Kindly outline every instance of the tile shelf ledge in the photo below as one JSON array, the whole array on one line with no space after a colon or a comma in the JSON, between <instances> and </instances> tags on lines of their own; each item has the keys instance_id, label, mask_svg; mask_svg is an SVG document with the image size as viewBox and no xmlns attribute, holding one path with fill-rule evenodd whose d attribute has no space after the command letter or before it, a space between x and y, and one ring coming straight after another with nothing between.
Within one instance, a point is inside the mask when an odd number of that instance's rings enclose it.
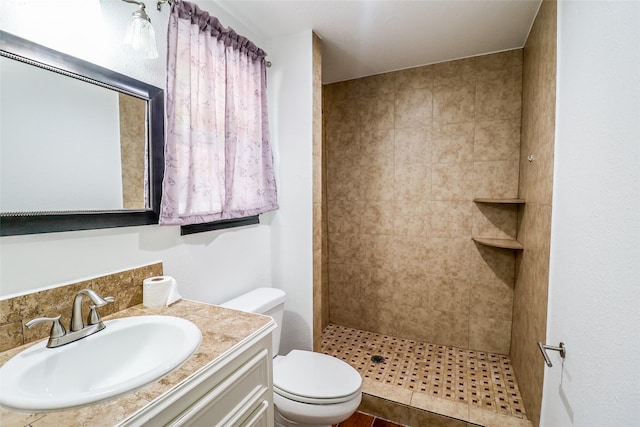
<instances>
[{"instance_id":1,"label":"tile shelf ledge","mask_svg":"<svg viewBox=\"0 0 640 427\"><path fill-rule=\"evenodd\" d=\"M527 202L523 199L517 198L474 198L473 201L477 203L483 203L504 204L524 204Z\"/></svg>"},{"instance_id":2,"label":"tile shelf ledge","mask_svg":"<svg viewBox=\"0 0 640 427\"><path fill-rule=\"evenodd\" d=\"M472 240L482 245L499 248L515 250L523 250L524 246L516 240L512 239L498 239L492 238L472 237Z\"/></svg>"}]
</instances>

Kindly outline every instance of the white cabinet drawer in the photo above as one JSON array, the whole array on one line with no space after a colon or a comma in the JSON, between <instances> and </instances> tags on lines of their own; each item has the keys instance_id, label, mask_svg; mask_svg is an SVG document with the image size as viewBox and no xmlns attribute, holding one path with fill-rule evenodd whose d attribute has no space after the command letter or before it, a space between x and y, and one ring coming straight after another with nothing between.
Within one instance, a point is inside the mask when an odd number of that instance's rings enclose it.
<instances>
[{"instance_id":1,"label":"white cabinet drawer","mask_svg":"<svg viewBox=\"0 0 640 427\"><path fill-rule=\"evenodd\" d=\"M269 427L269 421L273 420L273 416L269 410L269 402L265 399L255 410L249 417L246 421L241 424L242 427Z\"/></svg>"},{"instance_id":2,"label":"white cabinet drawer","mask_svg":"<svg viewBox=\"0 0 640 427\"><path fill-rule=\"evenodd\" d=\"M270 361L268 350L264 349L257 354L237 369L204 396L176 418L168 425L173 426L196 427L260 425L258 416L258 424L243 424L246 420L254 415L255 411L261 408L269 391L269 367Z\"/></svg>"}]
</instances>

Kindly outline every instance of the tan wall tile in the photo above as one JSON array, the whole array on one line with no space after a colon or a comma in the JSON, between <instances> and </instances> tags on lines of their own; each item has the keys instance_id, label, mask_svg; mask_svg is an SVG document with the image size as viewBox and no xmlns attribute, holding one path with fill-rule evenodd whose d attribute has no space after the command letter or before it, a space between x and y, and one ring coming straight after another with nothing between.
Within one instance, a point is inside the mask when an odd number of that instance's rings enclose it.
<instances>
[{"instance_id":1,"label":"tan wall tile","mask_svg":"<svg viewBox=\"0 0 640 427\"><path fill-rule=\"evenodd\" d=\"M470 282L467 278L462 278L446 276L430 276L429 287L429 306L432 310L436 310L468 316L470 304L470 293L471 287Z\"/></svg>"},{"instance_id":2,"label":"tan wall tile","mask_svg":"<svg viewBox=\"0 0 640 427\"><path fill-rule=\"evenodd\" d=\"M520 160L520 121L517 117L516 119L498 120L484 120L475 122L474 161Z\"/></svg>"},{"instance_id":3,"label":"tan wall tile","mask_svg":"<svg viewBox=\"0 0 640 427\"><path fill-rule=\"evenodd\" d=\"M362 131L360 134L360 147L358 151L359 162L363 165L375 166L394 165L394 133L392 129L378 131Z\"/></svg>"},{"instance_id":4,"label":"tan wall tile","mask_svg":"<svg viewBox=\"0 0 640 427\"><path fill-rule=\"evenodd\" d=\"M394 199L397 201L408 201L413 202L418 201L422 201L430 199L431 193L431 166L427 164L401 164L395 166L394 173Z\"/></svg>"},{"instance_id":5,"label":"tan wall tile","mask_svg":"<svg viewBox=\"0 0 640 427\"><path fill-rule=\"evenodd\" d=\"M515 160L511 161L474 162L475 185L475 192L476 197L511 198L516 198L518 195L518 184L519 168L518 161Z\"/></svg>"},{"instance_id":6,"label":"tan wall tile","mask_svg":"<svg viewBox=\"0 0 640 427\"><path fill-rule=\"evenodd\" d=\"M395 99L395 128L425 127L430 123L432 115L432 94L430 89L413 89L409 90L403 90L396 92Z\"/></svg>"},{"instance_id":7,"label":"tan wall tile","mask_svg":"<svg viewBox=\"0 0 640 427\"><path fill-rule=\"evenodd\" d=\"M476 119L481 120L510 119L520 117L522 96L522 83L520 77L516 77L505 80L481 81L477 82L476 95Z\"/></svg>"},{"instance_id":8,"label":"tan wall tile","mask_svg":"<svg viewBox=\"0 0 640 427\"><path fill-rule=\"evenodd\" d=\"M467 238L471 235L473 226L473 202L467 201L434 201L431 205L431 237Z\"/></svg>"},{"instance_id":9,"label":"tan wall tile","mask_svg":"<svg viewBox=\"0 0 640 427\"><path fill-rule=\"evenodd\" d=\"M394 228L394 235L399 236L421 236L426 237L431 235L431 228L430 219L432 215L431 206L432 202L422 201L398 201L393 206Z\"/></svg>"},{"instance_id":10,"label":"tan wall tile","mask_svg":"<svg viewBox=\"0 0 640 427\"><path fill-rule=\"evenodd\" d=\"M433 118L435 122L446 123L473 122L475 116L475 107L476 89L475 85L468 84L463 85L447 86L438 86L433 88Z\"/></svg>"},{"instance_id":11,"label":"tan wall tile","mask_svg":"<svg viewBox=\"0 0 640 427\"><path fill-rule=\"evenodd\" d=\"M474 191L474 164L470 162L464 162L462 163L437 163L433 164L432 183L432 195L434 200L471 200L475 196Z\"/></svg>"},{"instance_id":12,"label":"tan wall tile","mask_svg":"<svg viewBox=\"0 0 640 427\"><path fill-rule=\"evenodd\" d=\"M510 349L511 329L511 321L500 320L482 317L477 317L473 316L470 320L469 325L469 349L481 350L502 354L509 354Z\"/></svg>"},{"instance_id":13,"label":"tan wall tile","mask_svg":"<svg viewBox=\"0 0 640 427\"><path fill-rule=\"evenodd\" d=\"M362 130L376 130L393 129L394 125L394 105L393 98L389 97L368 97L366 98L362 98L360 105L360 125Z\"/></svg>"},{"instance_id":14,"label":"tan wall tile","mask_svg":"<svg viewBox=\"0 0 640 427\"><path fill-rule=\"evenodd\" d=\"M432 155L431 127L415 127L411 128L396 129L394 139L394 161L396 165L407 164L430 164Z\"/></svg>"},{"instance_id":15,"label":"tan wall tile","mask_svg":"<svg viewBox=\"0 0 640 427\"><path fill-rule=\"evenodd\" d=\"M440 124L434 124L433 129L433 135L434 145L432 158L434 163L450 163L469 162L474 160L474 125L472 121L468 123Z\"/></svg>"}]
</instances>

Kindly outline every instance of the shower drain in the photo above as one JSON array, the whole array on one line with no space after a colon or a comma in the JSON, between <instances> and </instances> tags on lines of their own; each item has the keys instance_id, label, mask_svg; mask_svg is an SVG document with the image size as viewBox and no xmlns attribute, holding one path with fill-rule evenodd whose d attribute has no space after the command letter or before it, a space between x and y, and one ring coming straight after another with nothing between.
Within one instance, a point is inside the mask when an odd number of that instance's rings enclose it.
<instances>
[{"instance_id":1,"label":"shower drain","mask_svg":"<svg viewBox=\"0 0 640 427\"><path fill-rule=\"evenodd\" d=\"M371 361L374 363L378 364L383 363L385 362L385 358L383 356L379 355L375 355L371 357Z\"/></svg>"}]
</instances>

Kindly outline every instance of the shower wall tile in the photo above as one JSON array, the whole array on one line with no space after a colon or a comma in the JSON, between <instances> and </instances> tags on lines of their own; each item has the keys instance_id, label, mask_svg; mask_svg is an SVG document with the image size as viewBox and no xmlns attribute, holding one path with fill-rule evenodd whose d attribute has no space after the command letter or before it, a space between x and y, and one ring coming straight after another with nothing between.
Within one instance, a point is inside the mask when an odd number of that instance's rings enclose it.
<instances>
[{"instance_id":1,"label":"shower wall tile","mask_svg":"<svg viewBox=\"0 0 640 427\"><path fill-rule=\"evenodd\" d=\"M467 201L433 201L431 207L431 235L434 237L440 237L463 238L470 236L473 228L473 202Z\"/></svg>"},{"instance_id":2,"label":"shower wall tile","mask_svg":"<svg viewBox=\"0 0 640 427\"><path fill-rule=\"evenodd\" d=\"M433 86L432 67L425 66L402 70L394 73L389 73L394 76L395 91L403 91L415 89L431 89Z\"/></svg>"},{"instance_id":3,"label":"shower wall tile","mask_svg":"<svg viewBox=\"0 0 640 427\"><path fill-rule=\"evenodd\" d=\"M477 203L472 211L473 221L473 229L472 234L475 236L481 236L490 238L505 239L515 239L517 226L517 206L508 204L491 204Z\"/></svg>"},{"instance_id":4,"label":"shower wall tile","mask_svg":"<svg viewBox=\"0 0 640 427\"><path fill-rule=\"evenodd\" d=\"M395 95L395 128L420 127L424 127L430 123L432 115L432 94L430 89L413 89L397 91Z\"/></svg>"},{"instance_id":5,"label":"shower wall tile","mask_svg":"<svg viewBox=\"0 0 640 427\"><path fill-rule=\"evenodd\" d=\"M434 142L433 155L432 159L434 163L450 163L469 162L474 160L474 122L467 123L441 124L434 124L433 129L433 138Z\"/></svg>"},{"instance_id":6,"label":"shower wall tile","mask_svg":"<svg viewBox=\"0 0 640 427\"><path fill-rule=\"evenodd\" d=\"M518 240L525 242L525 250L517 259L517 275L514 292L513 331L511 338L511 357L528 417L536 427L539 423L545 365L535 344L539 341L546 342L546 328L552 196L554 157L556 87L557 3L544 0L541 5L523 52L523 79L522 136L519 192L528 202L519 212ZM528 154L534 156L532 163L527 160Z\"/></svg>"},{"instance_id":7,"label":"shower wall tile","mask_svg":"<svg viewBox=\"0 0 640 427\"><path fill-rule=\"evenodd\" d=\"M379 131L371 131L367 130L361 132L360 145L357 154L359 158L360 164L372 166L394 165L394 133L392 129Z\"/></svg>"},{"instance_id":8,"label":"shower wall tile","mask_svg":"<svg viewBox=\"0 0 640 427\"><path fill-rule=\"evenodd\" d=\"M511 328L511 320L501 320L483 317L478 317L472 316L469 323L469 348L473 350L479 350L503 354L508 354L510 350Z\"/></svg>"},{"instance_id":9,"label":"shower wall tile","mask_svg":"<svg viewBox=\"0 0 640 427\"><path fill-rule=\"evenodd\" d=\"M520 77L522 73L522 52L519 50L414 68L325 86L325 133L326 181L329 311L331 323L403 337L468 348L472 341L471 320L503 329L496 336L507 337L511 329L500 322L510 322L516 256L511 251L481 247L470 239L476 233L492 237L515 236L516 210L480 206L473 202L474 197L516 197L518 189L520 150ZM476 333L473 344L496 348L496 344Z\"/></svg>"},{"instance_id":10,"label":"shower wall tile","mask_svg":"<svg viewBox=\"0 0 640 427\"><path fill-rule=\"evenodd\" d=\"M452 123L467 122L474 121L476 88L475 85L467 84L462 85L457 85L435 86L433 92L433 118L435 122L444 123Z\"/></svg>"},{"instance_id":11,"label":"shower wall tile","mask_svg":"<svg viewBox=\"0 0 640 427\"><path fill-rule=\"evenodd\" d=\"M394 180L393 193L395 201L413 202L425 200L429 200L431 193L431 166L428 164L400 164L395 166L394 171ZM381 191L386 193L386 189Z\"/></svg>"},{"instance_id":12,"label":"shower wall tile","mask_svg":"<svg viewBox=\"0 0 640 427\"><path fill-rule=\"evenodd\" d=\"M519 118L521 110L522 90L522 81L520 77L516 77L504 80L478 81L476 89L476 119L481 120L506 119Z\"/></svg>"},{"instance_id":13,"label":"shower wall tile","mask_svg":"<svg viewBox=\"0 0 640 427\"><path fill-rule=\"evenodd\" d=\"M434 86L451 85L461 85L475 80L475 60L472 58L455 61L443 62L431 66Z\"/></svg>"},{"instance_id":14,"label":"shower wall tile","mask_svg":"<svg viewBox=\"0 0 640 427\"><path fill-rule=\"evenodd\" d=\"M426 201L413 201L410 203L395 203L392 209L393 213L394 223L393 235L398 236L418 236L427 237L431 235L431 228L430 219L432 215L432 202Z\"/></svg>"},{"instance_id":15,"label":"shower wall tile","mask_svg":"<svg viewBox=\"0 0 640 427\"><path fill-rule=\"evenodd\" d=\"M519 119L493 120L486 120L476 121L475 126L475 136L473 152L475 161L519 160L520 156L520 148L519 144L520 132L520 120Z\"/></svg>"},{"instance_id":16,"label":"shower wall tile","mask_svg":"<svg viewBox=\"0 0 640 427\"><path fill-rule=\"evenodd\" d=\"M474 165L471 161L461 163L437 163L433 164L432 182L432 194L434 200L471 200L475 197L474 188Z\"/></svg>"},{"instance_id":17,"label":"shower wall tile","mask_svg":"<svg viewBox=\"0 0 640 427\"><path fill-rule=\"evenodd\" d=\"M463 316L468 315L470 306L470 292L471 288L470 281L465 278L461 278L446 276L430 276L429 290L429 296L428 300L430 309L448 312Z\"/></svg>"},{"instance_id":18,"label":"shower wall tile","mask_svg":"<svg viewBox=\"0 0 640 427\"><path fill-rule=\"evenodd\" d=\"M477 197L510 198L516 198L518 195L518 190L519 162L515 160L511 161L487 161L474 163L475 185L475 193Z\"/></svg>"},{"instance_id":19,"label":"shower wall tile","mask_svg":"<svg viewBox=\"0 0 640 427\"><path fill-rule=\"evenodd\" d=\"M362 98L360 105L360 122L361 130L375 130L394 129L394 102L392 97L368 97L366 98Z\"/></svg>"},{"instance_id":20,"label":"shower wall tile","mask_svg":"<svg viewBox=\"0 0 640 427\"><path fill-rule=\"evenodd\" d=\"M419 127L396 129L394 136L394 162L396 165L409 164L427 164L431 163L432 152L431 127Z\"/></svg>"}]
</instances>

